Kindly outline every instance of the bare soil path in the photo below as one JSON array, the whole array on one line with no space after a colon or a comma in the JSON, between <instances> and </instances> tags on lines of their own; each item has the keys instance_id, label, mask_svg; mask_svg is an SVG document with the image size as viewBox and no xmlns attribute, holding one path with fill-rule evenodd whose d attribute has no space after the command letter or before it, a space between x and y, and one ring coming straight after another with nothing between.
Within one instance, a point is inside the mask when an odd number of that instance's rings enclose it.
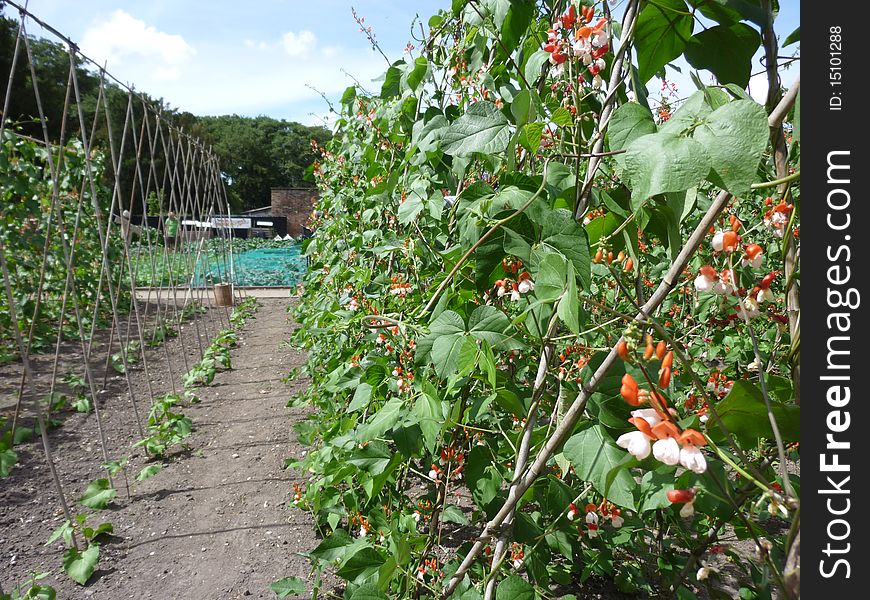
<instances>
[{"instance_id":1,"label":"bare soil path","mask_svg":"<svg viewBox=\"0 0 870 600\"><path fill-rule=\"evenodd\" d=\"M232 351L232 370L218 373L213 384L199 390L200 403L183 409L192 419L196 431L186 440L191 448L150 479L135 485L129 501L119 481L119 495L109 509L95 514L96 521L109 520L115 525L114 536L103 543L100 567L86 587L77 586L61 570L63 544L42 547L52 529L62 521L36 444L20 453L21 465L14 469L12 477L0 481L0 578L7 593L12 583L24 580L30 570L52 570L52 575L44 581L57 589L59 598L194 600L198 599L275 598L268 585L284 576L307 576L309 562L296 553L312 549L318 542L306 513L288 508L297 474L283 469L284 459L302 454L291 426L306 409L287 409L287 400L306 380L286 382L284 378L304 357L281 344L288 339L293 327L287 316L288 299L262 298L255 318L249 320L241 332L239 346ZM71 499L77 497L90 479L100 477L98 448L86 438L94 416L72 415L65 425L51 433L57 448L58 466ZM112 440L121 448L127 439Z\"/></svg>"}]
</instances>

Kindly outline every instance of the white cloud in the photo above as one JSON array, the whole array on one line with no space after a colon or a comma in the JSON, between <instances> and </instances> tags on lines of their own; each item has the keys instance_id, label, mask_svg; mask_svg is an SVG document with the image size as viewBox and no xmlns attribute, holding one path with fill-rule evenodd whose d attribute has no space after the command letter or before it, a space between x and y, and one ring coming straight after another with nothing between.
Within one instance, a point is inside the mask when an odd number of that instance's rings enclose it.
<instances>
[{"instance_id":1,"label":"white cloud","mask_svg":"<svg viewBox=\"0 0 870 600\"><path fill-rule=\"evenodd\" d=\"M237 114L253 116L263 114L309 123L321 123L320 117L331 123L337 117L324 112L329 108L313 87L335 101L353 80L345 73L350 73L370 90L377 91L381 84L371 80L382 74L387 66L381 57L363 45L348 46L304 28L272 36L241 35L235 38L224 36L220 38L199 37L202 33L184 32L184 37L163 32L121 10L92 25L81 38L83 51L96 61L108 60L108 72L154 98L162 98L173 107L201 115Z\"/></svg>"},{"instance_id":2,"label":"white cloud","mask_svg":"<svg viewBox=\"0 0 870 600\"><path fill-rule=\"evenodd\" d=\"M381 57L364 48L350 48L330 47L329 53L318 50L317 61L304 57L290 57L280 51L263 53L254 49L230 55L229 50L221 49L208 56L208 64L204 63L183 82L173 85L178 93L167 93L179 106L198 114L225 114L235 112L241 114L287 114L294 119L307 122L317 121L307 113L312 111L320 117L327 107L313 87L335 100L353 82L343 71L351 74L371 90L380 90L380 84L371 80L383 73L387 66ZM232 73L233 91L229 95L226 91L226 73Z\"/></svg>"},{"instance_id":3,"label":"white cloud","mask_svg":"<svg viewBox=\"0 0 870 600\"><path fill-rule=\"evenodd\" d=\"M81 46L83 52L99 63L107 62L110 70L115 66L127 63L143 63L151 66L150 75L159 80L176 80L182 75L182 67L196 54L196 50L186 42L183 36L162 32L120 9L113 12L109 19L97 23L86 30L83 36Z\"/></svg>"},{"instance_id":4,"label":"white cloud","mask_svg":"<svg viewBox=\"0 0 870 600\"><path fill-rule=\"evenodd\" d=\"M306 30L301 30L298 34L291 31L284 34L282 38L283 46L287 54L294 57L303 56L309 53L317 42L317 38L313 32Z\"/></svg>"}]
</instances>

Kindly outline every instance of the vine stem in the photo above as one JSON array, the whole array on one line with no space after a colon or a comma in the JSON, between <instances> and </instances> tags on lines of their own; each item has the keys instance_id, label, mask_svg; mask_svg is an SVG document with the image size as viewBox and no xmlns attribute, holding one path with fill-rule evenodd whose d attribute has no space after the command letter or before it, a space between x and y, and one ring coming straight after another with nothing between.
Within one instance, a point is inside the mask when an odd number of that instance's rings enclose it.
<instances>
[{"instance_id":1,"label":"vine stem","mask_svg":"<svg viewBox=\"0 0 870 600\"><path fill-rule=\"evenodd\" d=\"M591 157L587 167L582 188L578 187L578 192L575 205L574 218L578 218L586 212L596 172L601 163L601 156L603 149L605 136L617 97L617 90L623 78L622 68L634 31L637 19L639 0L631 0L626 8L621 29L624 35L620 47L615 56L608 85L608 92L604 101L598 129L591 153Z\"/></svg>"},{"instance_id":2,"label":"vine stem","mask_svg":"<svg viewBox=\"0 0 870 600\"><path fill-rule=\"evenodd\" d=\"M698 532L696 538L697 542L694 548L690 553L687 561L681 570L676 579L671 585L669 589L669 593L674 593L689 572L710 545L716 542L719 536L719 530L736 515L740 511L733 509L728 518L720 518L709 529L705 539L701 541L701 531ZM735 499L735 505L739 505L751 497L753 490L753 485L750 481L742 489L738 490L739 495ZM766 468L770 463L769 458L760 468Z\"/></svg>"},{"instance_id":3,"label":"vine stem","mask_svg":"<svg viewBox=\"0 0 870 600\"><path fill-rule=\"evenodd\" d=\"M800 179L801 173L798 171L794 173L785 177L770 181L753 184L750 186L752 190L774 187Z\"/></svg>"},{"instance_id":4,"label":"vine stem","mask_svg":"<svg viewBox=\"0 0 870 600\"><path fill-rule=\"evenodd\" d=\"M548 158L544 166L542 180L540 185L536 192L521 206L508 216L499 220L486 232L480 238L459 260L441 283L418 316L421 317L430 312L437 300L463 265L476 250L500 228L525 211L535 200L539 198L546 185L549 162Z\"/></svg>"},{"instance_id":5,"label":"vine stem","mask_svg":"<svg viewBox=\"0 0 870 600\"><path fill-rule=\"evenodd\" d=\"M39 401L29 354L22 337L21 327L18 319L14 294L13 293L4 244L0 239L0 272L2 272L10 319L13 325L12 332L20 354L23 369L26 375L32 400L46 460L57 495L60 504L67 521L73 524L73 517L65 497L62 484L57 471L48 437L48 430ZM73 548L78 549L78 544L74 531L72 537Z\"/></svg>"},{"instance_id":6,"label":"vine stem","mask_svg":"<svg viewBox=\"0 0 870 600\"><path fill-rule=\"evenodd\" d=\"M744 305L744 300L738 297L741 310L738 311L750 335L755 359L759 363L758 378L764 402L776 445L780 462L780 476L783 481L783 485L790 501L796 497L788 475L784 443L778 425L777 420L773 412L763 366L767 363L762 358L756 334L750 322L750 318ZM733 271L733 265L729 263L729 269L731 284L736 288Z\"/></svg>"},{"instance_id":7,"label":"vine stem","mask_svg":"<svg viewBox=\"0 0 870 600\"><path fill-rule=\"evenodd\" d=\"M766 19L762 31L762 40L765 53L768 88L766 104L769 110L776 104L775 113L785 104L784 99L778 101L780 93L780 81L777 60L779 50L777 38L774 29L774 14L772 0L762 0L761 5L764 10ZM798 269L798 254L793 235L787 238L783 262L786 285L786 305L789 324L789 332L793 350L795 341L800 339L800 301L798 287L793 280L793 275ZM783 590L788 599L799 598L800 547L799 540L800 515L798 511L793 527L797 528L796 537L790 534L786 548L785 570ZM789 152L779 120L775 123L770 123L770 132L774 153L774 162L777 178L783 178L787 175ZM796 405L800 405L800 355L799 351L790 353L791 375ZM798 94L799 77L787 92L786 97ZM785 469L785 464L781 464L785 477L783 482L787 491L793 494ZM778 189L783 196L789 186L785 181ZM773 420L768 398L765 393L765 401L768 405L768 412L773 424ZM781 441L777 439L778 448L782 458ZM782 119L791 107L790 103L781 116ZM778 432L774 424L774 433ZM758 348L754 338L753 343Z\"/></svg>"},{"instance_id":8,"label":"vine stem","mask_svg":"<svg viewBox=\"0 0 870 600\"><path fill-rule=\"evenodd\" d=\"M513 510L522 496L544 471L549 460L568 438L585 409L587 402L618 357L616 350L620 338L582 389L564 416L563 420L539 452L535 460L512 490L502 508L487 524L444 589L443 598L448 597L456 588L483 548L485 544ZM731 199L731 194L722 190L715 198L651 297L644 305L642 312L635 317L635 321L643 322L645 314L653 313L676 285L689 260L704 240L710 227L714 224ZM770 127L778 126L793 104L797 95L796 84L783 98L769 116L768 123Z\"/></svg>"},{"instance_id":9,"label":"vine stem","mask_svg":"<svg viewBox=\"0 0 870 600\"><path fill-rule=\"evenodd\" d=\"M578 395L565 414L562 421L539 452L535 460L522 477L511 490L503 507L486 526L447 585L443 594L445 598L451 594L483 548L485 543L501 525L525 492L544 471L549 460L568 438L585 410L587 402L618 358L616 350L620 338L588 381L581 389ZM644 319L643 314L654 312L678 282L682 272L689 260L706 236L707 232L730 201L731 195L724 191L718 194L653 295L643 307L643 312L633 319L641 323Z\"/></svg>"},{"instance_id":10,"label":"vine stem","mask_svg":"<svg viewBox=\"0 0 870 600\"><path fill-rule=\"evenodd\" d=\"M536 425L539 400L542 394L553 353L552 337L556 332L558 325L557 310L558 300L554 305L546 336L543 340L543 345L536 375L533 385L532 399L517 454L513 477L509 492L516 486L528 463L531 447L531 439L533 431ZM514 516L513 510L506 518L493 554L493 565L486 584L484 600L492 600L494 594L498 571L503 563L507 552L507 548L512 536L512 528Z\"/></svg>"},{"instance_id":11,"label":"vine stem","mask_svg":"<svg viewBox=\"0 0 870 600\"><path fill-rule=\"evenodd\" d=\"M497 42L509 61L516 70L517 74L527 90L531 88L522 71L516 63L511 53L504 44L499 33L498 28L494 28L492 32ZM476 0L470 0L468 3L482 21L486 21L486 17L482 14L477 5Z\"/></svg>"},{"instance_id":12,"label":"vine stem","mask_svg":"<svg viewBox=\"0 0 870 600\"><path fill-rule=\"evenodd\" d=\"M653 327L656 331L670 346L678 360L692 380L696 388L703 397L708 406L709 414L713 421L721 430L728 440L732 450L755 474L750 475L723 453L713 441L707 438L708 443L716 454L724 461L728 463L745 478L764 492L770 491L770 485L759 469L756 468L736 442L720 416L703 383L692 368L692 363L688 356L683 353L679 344L655 318L645 313L645 322ZM626 321L632 321L633 317L615 310L603 304L587 299L587 303L616 315ZM642 311L641 307L635 304L637 310Z\"/></svg>"}]
</instances>

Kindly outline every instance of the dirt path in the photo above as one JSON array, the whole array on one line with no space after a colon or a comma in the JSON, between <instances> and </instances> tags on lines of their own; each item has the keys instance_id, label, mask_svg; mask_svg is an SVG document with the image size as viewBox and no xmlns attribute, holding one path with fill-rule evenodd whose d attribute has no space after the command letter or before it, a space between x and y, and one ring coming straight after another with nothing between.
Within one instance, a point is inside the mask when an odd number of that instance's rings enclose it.
<instances>
[{"instance_id":1,"label":"dirt path","mask_svg":"<svg viewBox=\"0 0 870 600\"><path fill-rule=\"evenodd\" d=\"M304 409L287 409L287 399L305 380L285 383L283 377L304 358L281 344L293 330L286 313L287 299L262 299L256 317L250 320L241 333L239 347L232 351L233 370L219 373L212 385L199 390L201 403L184 409L196 427L188 442L192 450L150 479L135 486L130 502L122 490L112 509L98 513L99 519L112 521L116 533L104 546L99 569L86 588L77 586L61 572L61 543L42 549L46 531L59 524L48 489L37 494L37 502L9 502L0 512L0 561L0 578L6 587L25 578L29 569L37 568L54 572L46 581L57 589L59 598L208 599L275 598L268 585L284 576L307 576L309 562L295 553L313 548L318 543L305 513L287 508L296 474L283 469L284 458L298 456L302 452L291 426ZM58 455L74 462L72 447L65 453L63 445L77 443L54 434L58 441ZM0 505L10 496L6 481L0 481ZM16 471L40 465L36 453ZM70 496L87 481L72 482ZM97 449L90 446L88 454L94 461Z\"/></svg>"}]
</instances>

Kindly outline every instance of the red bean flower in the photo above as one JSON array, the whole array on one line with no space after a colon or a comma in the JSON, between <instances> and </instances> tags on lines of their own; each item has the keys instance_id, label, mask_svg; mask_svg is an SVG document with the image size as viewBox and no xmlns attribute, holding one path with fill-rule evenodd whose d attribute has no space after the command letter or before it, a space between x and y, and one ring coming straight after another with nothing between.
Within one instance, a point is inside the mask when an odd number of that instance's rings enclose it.
<instances>
[{"instance_id":1,"label":"red bean flower","mask_svg":"<svg viewBox=\"0 0 870 600\"><path fill-rule=\"evenodd\" d=\"M744 256L742 260L742 265L745 267L750 266L756 269L760 268L763 260L763 248L757 244L748 244L744 250Z\"/></svg>"},{"instance_id":2,"label":"red bean flower","mask_svg":"<svg viewBox=\"0 0 870 600\"><path fill-rule=\"evenodd\" d=\"M732 230L728 231L719 231L715 233L712 242L712 246L715 252L732 252L738 248L739 236Z\"/></svg>"}]
</instances>

